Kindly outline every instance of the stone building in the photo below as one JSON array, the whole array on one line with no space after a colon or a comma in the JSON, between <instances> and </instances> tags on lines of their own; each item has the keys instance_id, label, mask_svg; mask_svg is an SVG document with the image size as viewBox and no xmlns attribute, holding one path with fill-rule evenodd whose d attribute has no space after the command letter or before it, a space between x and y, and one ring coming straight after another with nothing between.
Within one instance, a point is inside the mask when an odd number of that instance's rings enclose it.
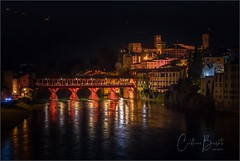
<instances>
[{"instance_id":1,"label":"stone building","mask_svg":"<svg viewBox=\"0 0 240 161\"><path fill-rule=\"evenodd\" d=\"M239 64L238 60L233 60L235 61L228 62L225 66L224 73L216 73L214 80L214 98L216 107L226 109L224 110L228 110L239 111Z\"/></svg>"}]
</instances>

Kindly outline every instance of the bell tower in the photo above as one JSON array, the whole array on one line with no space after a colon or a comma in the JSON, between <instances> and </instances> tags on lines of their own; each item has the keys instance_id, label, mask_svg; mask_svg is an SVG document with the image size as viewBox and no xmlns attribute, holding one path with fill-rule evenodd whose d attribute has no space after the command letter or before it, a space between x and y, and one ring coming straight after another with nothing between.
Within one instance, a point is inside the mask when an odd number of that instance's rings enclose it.
<instances>
[{"instance_id":1,"label":"bell tower","mask_svg":"<svg viewBox=\"0 0 240 161\"><path fill-rule=\"evenodd\" d=\"M163 52L166 47L166 43L167 42L163 41L162 42L161 35L155 35L154 38L154 45L157 50L160 54L163 54Z\"/></svg>"}]
</instances>

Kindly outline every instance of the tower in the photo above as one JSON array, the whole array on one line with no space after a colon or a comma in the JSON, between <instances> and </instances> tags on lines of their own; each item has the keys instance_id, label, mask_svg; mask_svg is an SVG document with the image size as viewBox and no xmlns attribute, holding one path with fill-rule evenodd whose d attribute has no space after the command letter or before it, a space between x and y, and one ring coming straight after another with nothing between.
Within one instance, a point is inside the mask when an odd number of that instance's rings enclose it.
<instances>
[{"instance_id":1,"label":"tower","mask_svg":"<svg viewBox=\"0 0 240 161\"><path fill-rule=\"evenodd\" d=\"M203 49L205 49L209 48L209 34L203 34L202 37L202 45Z\"/></svg>"},{"instance_id":2,"label":"tower","mask_svg":"<svg viewBox=\"0 0 240 161\"><path fill-rule=\"evenodd\" d=\"M164 49L166 48L166 44L164 40L163 42L161 39L161 35L155 35L154 38L154 45L157 50L160 54L163 54Z\"/></svg>"}]
</instances>

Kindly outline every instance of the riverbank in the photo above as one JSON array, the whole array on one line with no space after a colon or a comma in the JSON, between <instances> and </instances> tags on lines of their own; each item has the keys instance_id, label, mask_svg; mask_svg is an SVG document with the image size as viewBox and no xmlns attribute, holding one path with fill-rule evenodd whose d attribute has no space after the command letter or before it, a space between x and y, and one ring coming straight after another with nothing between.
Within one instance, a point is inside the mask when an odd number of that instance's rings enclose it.
<instances>
[{"instance_id":1,"label":"riverbank","mask_svg":"<svg viewBox=\"0 0 240 161\"><path fill-rule=\"evenodd\" d=\"M11 102L7 103L1 104L1 129L2 131L6 131L11 129L18 125L20 123L30 115L32 108L32 106L28 104L21 102Z\"/></svg>"}]
</instances>

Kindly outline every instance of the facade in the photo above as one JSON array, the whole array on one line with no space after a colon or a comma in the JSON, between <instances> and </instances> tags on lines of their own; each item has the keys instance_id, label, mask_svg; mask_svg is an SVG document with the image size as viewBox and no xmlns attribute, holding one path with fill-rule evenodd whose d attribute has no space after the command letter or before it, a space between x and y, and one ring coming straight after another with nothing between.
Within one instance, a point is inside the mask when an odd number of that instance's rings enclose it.
<instances>
[{"instance_id":1,"label":"facade","mask_svg":"<svg viewBox=\"0 0 240 161\"><path fill-rule=\"evenodd\" d=\"M163 92L167 91L169 87L173 84L177 84L180 78L186 78L186 67L171 67L167 66L169 67L164 67L157 69L147 69L135 70L132 72L134 76L138 77L137 78L137 82L138 90L141 91L145 89L148 89L154 92Z\"/></svg>"},{"instance_id":2,"label":"facade","mask_svg":"<svg viewBox=\"0 0 240 161\"><path fill-rule=\"evenodd\" d=\"M28 73L27 74L23 74L21 75L15 76L11 82L12 82L12 95L13 97L22 96L32 96L33 88L34 86L35 74L31 73L32 74Z\"/></svg>"},{"instance_id":3,"label":"facade","mask_svg":"<svg viewBox=\"0 0 240 161\"><path fill-rule=\"evenodd\" d=\"M157 69L164 66L168 65L173 61L178 59L176 58L160 58L162 59L157 59L145 61L141 61L141 63L136 63L131 65L131 70L138 69ZM179 64L179 66L183 66L183 64Z\"/></svg>"},{"instance_id":4,"label":"facade","mask_svg":"<svg viewBox=\"0 0 240 161\"><path fill-rule=\"evenodd\" d=\"M207 65L211 67L214 66L212 65L216 63L221 64L225 64L226 63L226 59L222 56L215 56L217 57L211 56L213 57L203 57L202 59L203 65Z\"/></svg>"},{"instance_id":5,"label":"facade","mask_svg":"<svg viewBox=\"0 0 240 161\"><path fill-rule=\"evenodd\" d=\"M164 52L165 47L166 49L166 43L167 42L163 41L162 42L161 35L155 35L154 38L154 45L157 50L159 54L163 54Z\"/></svg>"},{"instance_id":6,"label":"facade","mask_svg":"<svg viewBox=\"0 0 240 161\"><path fill-rule=\"evenodd\" d=\"M141 53L142 51L141 43L129 43L129 44L128 48L129 52L136 53Z\"/></svg>"},{"instance_id":7,"label":"facade","mask_svg":"<svg viewBox=\"0 0 240 161\"><path fill-rule=\"evenodd\" d=\"M236 61L229 62L224 65L224 72L215 72L214 75L210 76L206 76L201 78L201 94L205 96L212 96L214 100L216 107L219 109L234 111L239 111L239 65L238 60L234 60Z\"/></svg>"},{"instance_id":8,"label":"facade","mask_svg":"<svg viewBox=\"0 0 240 161\"><path fill-rule=\"evenodd\" d=\"M238 61L234 61L236 62L230 62L225 65L225 72L223 73L217 73L215 77L214 93L214 97L215 103L217 107L226 109L227 110L239 111L239 65Z\"/></svg>"},{"instance_id":9,"label":"facade","mask_svg":"<svg viewBox=\"0 0 240 161\"><path fill-rule=\"evenodd\" d=\"M171 57L182 59L184 58L188 58L188 51L187 49L177 45L172 45L174 46L171 46L165 49L164 52L166 55L166 56Z\"/></svg>"},{"instance_id":10,"label":"facade","mask_svg":"<svg viewBox=\"0 0 240 161\"><path fill-rule=\"evenodd\" d=\"M146 70L141 70L141 72L137 72L136 75L138 79L137 80L137 89L139 93L140 91L140 93L149 88L149 87L148 71Z\"/></svg>"},{"instance_id":11,"label":"facade","mask_svg":"<svg viewBox=\"0 0 240 161\"><path fill-rule=\"evenodd\" d=\"M132 56L130 54L126 53L124 53L123 56L123 60L122 65L123 63L122 67L125 69L129 69L131 67L132 61Z\"/></svg>"},{"instance_id":12,"label":"facade","mask_svg":"<svg viewBox=\"0 0 240 161\"><path fill-rule=\"evenodd\" d=\"M163 92L167 91L169 87L173 84L177 84L180 78L186 78L186 68L184 67L171 67L169 68L162 68L154 70L153 69L150 73L149 71L149 86L150 90L157 92Z\"/></svg>"},{"instance_id":13,"label":"facade","mask_svg":"<svg viewBox=\"0 0 240 161\"><path fill-rule=\"evenodd\" d=\"M132 64L139 63L141 62L141 55L139 54L132 54L131 59L132 57Z\"/></svg>"},{"instance_id":14,"label":"facade","mask_svg":"<svg viewBox=\"0 0 240 161\"><path fill-rule=\"evenodd\" d=\"M202 77L201 80L201 86L200 84L201 91L201 95L208 96L208 97L212 97L214 88L214 76L204 76L206 77Z\"/></svg>"},{"instance_id":15,"label":"facade","mask_svg":"<svg viewBox=\"0 0 240 161\"><path fill-rule=\"evenodd\" d=\"M1 74L1 99L5 99L6 97L10 97L12 94L12 88L13 72L11 71L2 71Z\"/></svg>"},{"instance_id":16,"label":"facade","mask_svg":"<svg viewBox=\"0 0 240 161\"><path fill-rule=\"evenodd\" d=\"M175 45L179 46L188 50L194 51L195 50L195 46L189 45L178 43L176 44L172 44Z\"/></svg>"},{"instance_id":17,"label":"facade","mask_svg":"<svg viewBox=\"0 0 240 161\"><path fill-rule=\"evenodd\" d=\"M203 34L202 37L202 48L205 49L209 48L209 34Z\"/></svg>"}]
</instances>

